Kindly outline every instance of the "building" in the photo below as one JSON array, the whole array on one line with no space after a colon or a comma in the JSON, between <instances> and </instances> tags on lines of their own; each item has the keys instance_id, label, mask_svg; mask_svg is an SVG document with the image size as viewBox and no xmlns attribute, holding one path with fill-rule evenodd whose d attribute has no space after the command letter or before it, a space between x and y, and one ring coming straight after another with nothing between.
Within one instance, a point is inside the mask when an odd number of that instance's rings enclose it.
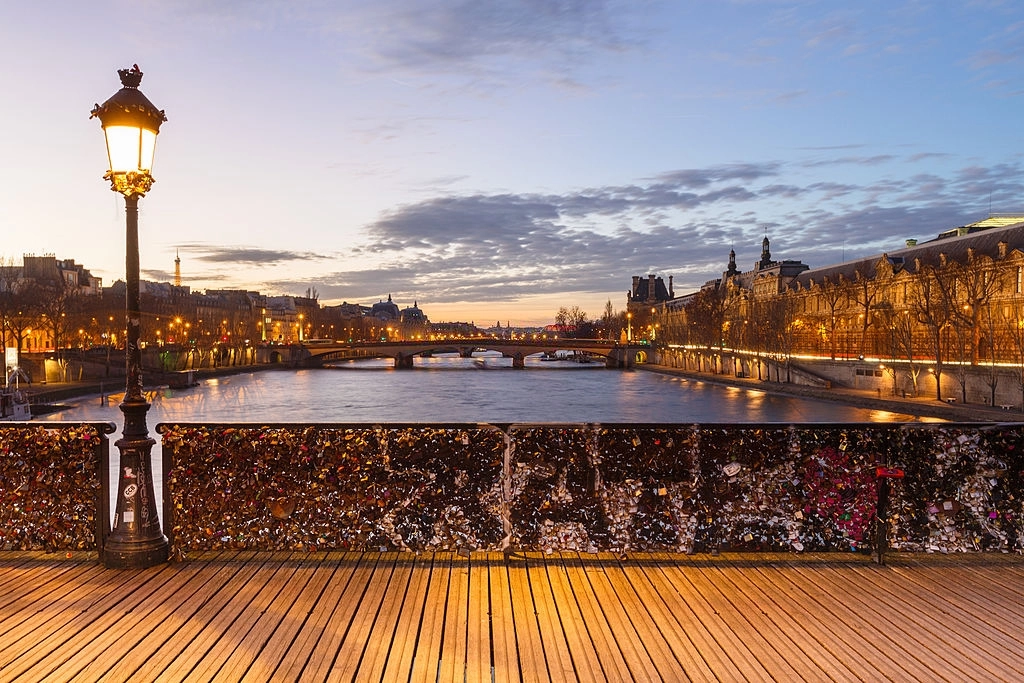
<instances>
[{"instance_id":1,"label":"building","mask_svg":"<svg viewBox=\"0 0 1024 683\"><path fill-rule=\"evenodd\" d=\"M654 305L664 333L661 340L671 344L735 350L784 358L802 354L833 359L874 359L904 366L915 386L922 370L940 377L943 372L964 373L967 367L983 364L1019 366L1024 379L1024 215L993 215L984 220L941 232L928 241L907 240L902 247L873 256L814 268L797 261L771 259L767 237L763 240L762 257L750 271L739 272L733 251L721 279L710 281L698 291Z\"/></svg>"},{"instance_id":2,"label":"building","mask_svg":"<svg viewBox=\"0 0 1024 683\"><path fill-rule=\"evenodd\" d=\"M418 302L414 301L413 305L402 309L400 315L400 320L403 334L405 339L415 339L428 338L431 331L431 325L429 319L425 314L418 306Z\"/></svg>"}]
</instances>

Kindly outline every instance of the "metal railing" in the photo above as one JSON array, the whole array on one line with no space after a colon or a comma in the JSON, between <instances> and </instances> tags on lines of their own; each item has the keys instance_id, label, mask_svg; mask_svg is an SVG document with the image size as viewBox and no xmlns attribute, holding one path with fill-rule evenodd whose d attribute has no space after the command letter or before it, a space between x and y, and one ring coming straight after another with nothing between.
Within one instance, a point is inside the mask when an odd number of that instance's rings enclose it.
<instances>
[{"instance_id":1,"label":"metal railing","mask_svg":"<svg viewBox=\"0 0 1024 683\"><path fill-rule=\"evenodd\" d=\"M673 425L659 424L189 424L159 424L164 456L164 524L174 553L223 548L283 550L476 550L717 552L721 550L874 552L881 558L886 547L909 551L1020 551L1024 542L1024 429L1018 424ZM890 477L899 470L905 476L892 486ZM879 489L886 505L879 516Z\"/></svg>"},{"instance_id":2,"label":"metal railing","mask_svg":"<svg viewBox=\"0 0 1024 683\"><path fill-rule=\"evenodd\" d=\"M109 436L116 427L111 423L55 423L6 423L0 430L0 549L55 551L96 550L102 547L110 530L109 481Z\"/></svg>"}]
</instances>

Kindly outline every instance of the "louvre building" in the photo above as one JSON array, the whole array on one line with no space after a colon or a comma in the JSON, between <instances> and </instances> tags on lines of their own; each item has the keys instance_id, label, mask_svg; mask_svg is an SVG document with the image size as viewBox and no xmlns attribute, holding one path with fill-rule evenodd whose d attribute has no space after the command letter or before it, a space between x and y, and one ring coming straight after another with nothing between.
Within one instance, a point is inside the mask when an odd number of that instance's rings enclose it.
<instances>
[{"instance_id":1,"label":"louvre building","mask_svg":"<svg viewBox=\"0 0 1024 683\"><path fill-rule=\"evenodd\" d=\"M946 231L927 241L908 240L904 248L861 259L814 269L798 261L772 260L767 236L762 243L762 257L750 271L739 272L731 252L728 269L698 291L664 301L628 302L635 319L650 317L639 326L663 344L686 348L720 349L778 358L873 359L876 365L899 364L916 379L921 372L940 374L945 370L978 365L1024 367L1024 215L995 215L976 223Z\"/></svg>"}]
</instances>

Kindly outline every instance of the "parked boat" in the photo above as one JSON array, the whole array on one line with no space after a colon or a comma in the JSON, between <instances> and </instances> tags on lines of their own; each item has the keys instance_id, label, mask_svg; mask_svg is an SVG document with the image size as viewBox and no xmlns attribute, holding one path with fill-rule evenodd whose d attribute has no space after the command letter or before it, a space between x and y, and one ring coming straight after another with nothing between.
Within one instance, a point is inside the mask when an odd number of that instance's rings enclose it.
<instances>
[{"instance_id":1,"label":"parked boat","mask_svg":"<svg viewBox=\"0 0 1024 683\"><path fill-rule=\"evenodd\" d=\"M23 377L27 383L28 378L20 368L14 368L7 378L6 386L0 392L0 421L26 421L31 419L31 411L28 397L20 388L20 381Z\"/></svg>"}]
</instances>

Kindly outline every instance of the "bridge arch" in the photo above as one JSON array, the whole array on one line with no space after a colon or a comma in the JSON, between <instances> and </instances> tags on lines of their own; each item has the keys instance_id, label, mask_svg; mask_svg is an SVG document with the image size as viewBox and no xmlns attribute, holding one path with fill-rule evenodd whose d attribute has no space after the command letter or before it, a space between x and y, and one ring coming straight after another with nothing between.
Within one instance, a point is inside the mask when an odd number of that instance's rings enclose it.
<instances>
[{"instance_id":1,"label":"bridge arch","mask_svg":"<svg viewBox=\"0 0 1024 683\"><path fill-rule=\"evenodd\" d=\"M412 368L414 356L450 352L457 352L464 357L470 357L474 351L492 351L513 359L513 368L524 368L526 356L557 351L570 351L604 359L607 367L620 368L631 367L637 363L648 362L649 350L631 344L626 345L604 340L540 340L518 341L489 338L472 339L341 344L332 346L320 345L302 348L303 358L295 358L293 362L310 367L319 367L326 363L349 360L380 358L394 358L397 367Z\"/></svg>"}]
</instances>

